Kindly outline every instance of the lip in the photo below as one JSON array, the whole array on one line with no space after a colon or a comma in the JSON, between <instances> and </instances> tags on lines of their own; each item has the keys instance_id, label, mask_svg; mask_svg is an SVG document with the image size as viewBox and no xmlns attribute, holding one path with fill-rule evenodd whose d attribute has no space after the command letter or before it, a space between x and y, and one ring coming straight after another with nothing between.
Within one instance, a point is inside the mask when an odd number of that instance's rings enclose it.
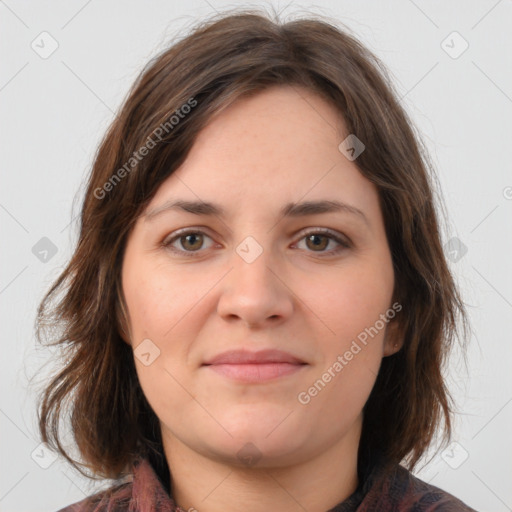
<instances>
[{"instance_id":1,"label":"lip","mask_svg":"<svg viewBox=\"0 0 512 512\"><path fill-rule=\"evenodd\" d=\"M279 378L291 375L299 371L308 364L292 354L283 351L272 349L255 352L244 350L233 350L222 353L208 360L203 366L210 369L219 374L231 379L244 382L260 382Z\"/></svg>"},{"instance_id":2,"label":"lip","mask_svg":"<svg viewBox=\"0 0 512 512\"><path fill-rule=\"evenodd\" d=\"M230 350L217 355L203 363L204 365L237 364L254 364L277 363L305 364L305 362L289 353L284 351L273 349L268 349L255 352L244 350Z\"/></svg>"}]
</instances>

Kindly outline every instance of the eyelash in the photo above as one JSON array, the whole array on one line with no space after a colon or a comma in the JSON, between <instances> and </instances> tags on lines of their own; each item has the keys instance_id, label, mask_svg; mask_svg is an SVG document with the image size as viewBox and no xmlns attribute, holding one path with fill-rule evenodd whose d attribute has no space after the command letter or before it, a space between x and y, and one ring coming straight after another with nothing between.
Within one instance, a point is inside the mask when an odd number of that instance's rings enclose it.
<instances>
[{"instance_id":1,"label":"eyelash","mask_svg":"<svg viewBox=\"0 0 512 512\"><path fill-rule=\"evenodd\" d=\"M338 253L351 247L351 243L343 239L333 232L325 228L318 228L318 229L307 232L298 240L301 241L312 235L323 235L341 245L337 248L330 251L318 253L319 257L325 257L337 255ZM187 228L183 230L176 232L174 236L170 239L164 239L161 245L166 249L178 254L182 255L184 254L191 257L198 257L202 253L201 249L194 251L187 251L174 248L171 244L177 240L191 234L197 234L204 235L210 238L205 232L198 229L193 229ZM315 251L307 251L311 252L315 255Z\"/></svg>"}]
</instances>

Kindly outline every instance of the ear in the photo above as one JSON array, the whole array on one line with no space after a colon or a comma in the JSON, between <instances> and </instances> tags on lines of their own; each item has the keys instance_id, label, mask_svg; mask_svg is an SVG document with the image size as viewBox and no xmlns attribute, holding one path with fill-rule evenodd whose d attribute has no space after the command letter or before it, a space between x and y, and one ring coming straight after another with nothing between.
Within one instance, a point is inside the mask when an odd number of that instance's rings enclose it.
<instances>
[{"instance_id":1,"label":"ear","mask_svg":"<svg viewBox=\"0 0 512 512\"><path fill-rule=\"evenodd\" d=\"M383 348L383 357L393 355L402 349L404 342L404 337L402 331L401 333L400 324L396 317L391 319L387 325L384 339Z\"/></svg>"}]
</instances>

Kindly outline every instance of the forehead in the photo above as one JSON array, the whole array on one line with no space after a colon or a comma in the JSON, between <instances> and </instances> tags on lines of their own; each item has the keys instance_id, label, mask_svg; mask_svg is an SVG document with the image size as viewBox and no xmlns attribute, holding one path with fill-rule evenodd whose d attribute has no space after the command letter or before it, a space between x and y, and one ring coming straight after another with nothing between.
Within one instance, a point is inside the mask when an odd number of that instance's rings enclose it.
<instances>
[{"instance_id":1,"label":"forehead","mask_svg":"<svg viewBox=\"0 0 512 512\"><path fill-rule=\"evenodd\" d=\"M347 134L342 116L335 107L311 90L295 85L272 86L250 96L241 97L212 118L196 139L195 144L196 150L216 147L216 155L235 158L246 156L251 149L253 154L257 154L260 160L276 159L281 156L290 160L294 160L294 153L303 157L306 152L316 148L312 157L321 151L331 152Z\"/></svg>"},{"instance_id":2,"label":"forehead","mask_svg":"<svg viewBox=\"0 0 512 512\"><path fill-rule=\"evenodd\" d=\"M347 135L341 115L332 105L310 90L296 86L277 86L237 100L213 118L198 135L185 161L162 185L148 207L148 211L169 199L204 200L230 205L240 214L251 207L281 209L285 204L301 200L334 199L368 208L370 203L377 200L376 188L360 173L355 163L347 159L337 147Z\"/></svg>"}]
</instances>

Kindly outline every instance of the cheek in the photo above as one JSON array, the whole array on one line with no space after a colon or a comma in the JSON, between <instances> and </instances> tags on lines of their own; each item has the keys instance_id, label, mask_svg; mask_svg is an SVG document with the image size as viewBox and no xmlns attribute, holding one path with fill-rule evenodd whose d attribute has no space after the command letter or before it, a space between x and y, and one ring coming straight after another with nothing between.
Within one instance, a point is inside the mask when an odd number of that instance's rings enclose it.
<instances>
[{"instance_id":1,"label":"cheek","mask_svg":"<svg viewBox=\"0 0 512 512\"><path fill-rule=\"evenodd\" d=\"M340 271L339 275L330 280L329 286L322 293L321 298L314 306L315 310L320 312L325 323L330 329L334 339L344 345L352 340L379 321L381 314L385 314L391 304L393 289L393 273L391 264L376 263L356 266L345 272ZM343 346L338 345L338 349L342 350ZM382 331L381 321L378 325ZM364 338L364 334L360 337Z\"/></svg>"},{"instance_id":2,"label":"cheek","mask_svg":"<svg viewBox=\"0 0 512 512\"><path fill-rule=\"evenodd\" d=\"M187 278L175 269L172 271L160 263L154 263L141 255L128 253L124 262L122 278L125 298L130 317L136 370L144 395L159 418L166 415L167 411L180 409L190 401L190 397L184 392L178 382L186 382L188 368L185 363L189 347L186 341L195 337L191 330L195 329L195 324L188 322L187 313L200 298L200 292L192 286L187 286ZM148 338L154 345L145 343L151 359L148 365L138 357L137 346Z\"/></svg>"},{"instance_id":3,"label":"cheek","mask_svg":"<svg viewBox=\"0 0 512 512\"><path fill-rule=\"evenodd\" d=\"M126 261L123 273L123 285L127 306L130 313L131 325L135 343L143 337L151 337L163 341L173 335L176 325L181 330L187 325L186 316L197 305L212 286L214 280L205 276L197 281L197 276L190 276L176 268L171 269L164 264L153 264L140 258Z\"/></svg>"},{"instance_id":4,"label":"cheek","mask_svg":"<svg viewBox=\"0 0 512 512\"><path fill-rule=\"evenodd\" d=\"M342 269L329 282L323 281L323 294L319 294L320 288L315 289L320 299L315 301L310 287L308 298L315 313L320 313L323 324L329 327L330 336L317 336L319 349L324 355L322 363L303 389L305 393L304 401L310 400L308 407L318 415L325 416L326 421L342 425L351 421L362 409L374 385L382 359L383 342L387 324L380 316L386 314L391 305L394 279L391 261L384 258L374 258L360 261L349 268ZM318 330L326 331L321 325Z\"/></svg>"},{"instance_id":5,"label":"cheek","mask_svg":"<svg viewBox=\"0 0 512 512\"><path fill-rule=\"evenodd\" d=\"M302 403L308 401L307 405L299 405L304 413L313 418L318 418L323 428L330 430L335 424L337 433L347 431L355 420L361 413L374 385L378 371L379 359L375 357L367 358L365 362L357 356L338 373L333 371L334 376L330 376L328 383L325 373L321 375L306 388L301 396Z\"/></svg>"}]
</instances>

